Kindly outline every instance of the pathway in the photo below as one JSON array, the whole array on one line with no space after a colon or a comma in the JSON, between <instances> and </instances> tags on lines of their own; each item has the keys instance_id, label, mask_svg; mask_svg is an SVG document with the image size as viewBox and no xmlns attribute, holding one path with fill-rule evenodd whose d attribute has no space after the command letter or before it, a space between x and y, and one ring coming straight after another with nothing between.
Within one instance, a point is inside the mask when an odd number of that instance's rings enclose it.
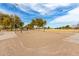
<instances>
[{"instance_id":1,"label":"pathway","mask_svg":"<svg viewBox=\"0 0 79 59\"><path fill-rule=\"evenodd\" d=\"M8 39L13 38L17 36L14 32L0 32L0 40Z\"/></svg>"},{"instance_id":2,"label":"pathway","mask_svg":"<svg viewBox=\"0 0 79 59\"><path fill-rule=\"evenodd\" d=\"M69 37L68 37L65 39L63 40L70 42L79 44L79 33L77 33L73 35Z\"/></svg>"}]
</instances>

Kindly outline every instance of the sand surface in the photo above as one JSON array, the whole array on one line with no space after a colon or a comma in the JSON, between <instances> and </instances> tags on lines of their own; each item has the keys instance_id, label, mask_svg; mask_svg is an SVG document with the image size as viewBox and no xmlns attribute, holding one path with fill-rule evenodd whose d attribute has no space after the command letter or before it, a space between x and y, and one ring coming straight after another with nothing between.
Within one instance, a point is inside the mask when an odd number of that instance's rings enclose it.
<instances>
[{"instance_id":1,"label":"sand surface","mask_svg":"<svg viewBox=\"0 0 79 59\"><path fill-rule=\"evenodd\" d=\"M36 55L40 56L44 56L45 54L45 56L49 55L53 56L54 55L66 55L64 56L69 55L79 55L79 44L77 43L67 41L68 39L67 38L71 39L71 38L68 38L76 34L77 33L71 32L55 32L45 31L47 32L41 31L23 31L23 33L19 32L17 32L14 34L13 33L14 37L11 38L11 37L7 39L1 40L1 37L0 40L0 55L5 55L3 56L7 55L12 56L18 56L16 55L21 56L38 56ZM16 34L16 37L15 35Z\"/></svg>"}]
</instances>

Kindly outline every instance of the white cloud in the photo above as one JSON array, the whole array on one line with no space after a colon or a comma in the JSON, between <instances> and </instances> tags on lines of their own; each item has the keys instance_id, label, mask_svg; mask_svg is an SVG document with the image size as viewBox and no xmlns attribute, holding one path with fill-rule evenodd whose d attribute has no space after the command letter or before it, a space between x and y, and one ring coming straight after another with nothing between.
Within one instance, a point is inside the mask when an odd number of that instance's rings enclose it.
<instances>
[{"instance_id":1,"label":"white cloud","mask_svg":"<svg viewBox=\"0 0 79 59\"><path fill-rule=\"evenodd\" d=\"M73 25L79 23L79 7L78 7L74 9L70 11L69 11L68 15L63 16L53 20L54 21L49 22L52 24L56 24L58 28L58 26L59 26L68 25L66 24Z\"/></svg>"},{"instance_id":2,"label":"white cloud","mask_svg":"<svg viewBox=\"0 0 79 59\"><path fill-rule=\"evenodd\" d=\"M3 9L0 9L0 13L9 14L9 15L12 14L14 14L10 12Z\"/></svg>"},{"instance_id":3,"label":"white cloud","mask_svg":"<svg viewBox=\"0 0 79 59\"><path fill-rule=\"evenodd\" d=\"M41 3L43 4L35 3L30 3L32 4L26 3L28 4L18 4L18 7L22 10L26 12L31 12L29 10L31 9L35 11L40 13L42 15L47 15L51 13L50 11L54 9L59 6L66 6L70 4L68 3Z\"/></svg>"}]
</instances>

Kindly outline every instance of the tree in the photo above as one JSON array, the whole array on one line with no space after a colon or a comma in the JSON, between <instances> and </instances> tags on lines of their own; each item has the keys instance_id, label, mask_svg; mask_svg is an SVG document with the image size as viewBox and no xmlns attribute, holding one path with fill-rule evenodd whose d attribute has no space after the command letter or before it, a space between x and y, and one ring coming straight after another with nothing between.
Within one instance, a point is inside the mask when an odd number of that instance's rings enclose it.
<instances>
[{"instance_id":1,"label":"tree","mask_svg":"<svg viewBox=\"0 0 79 59\"><path fill-rule=\"evenodd\" d=\"M50 26L48 26L48 29L50 29Z\"/></svg>"},{"instance_id":2,"label":"tree","mask_svg":"<svg viewBox=\"0 0 79 59\"><path fill-rule=\"evenodd\" d=\"M34 26L32 27L37 26L37 28L41 28L42 27L43 29L46 24L46 21L41 18L35 18L37 19L33 19L31 23L31 24Z\"/></svg>"},{"instance_id":3,"label":"tree","mask_svg":"<svg viewBox=\"0 0 79 59\"><path fill-rule=\"evenodd\" d=\"M21 22L20 18L18 16L14 15L14 22L15 28L19 28L19 26Z\"/></svg>"},{"instance_id":4,"label":"tree","mask_svg":"<svg viewBox=\"0 0 79 59\"><path fill-rule=\"evenodd\" d=\"M2 27L4 29L11 29L11 30L15 28L15 29L18 28L20 27L18 26L23 26L21 24L23 23L20 18L16 15L12 15L4 14L0 13L0 27Z\"/></svg>"},{"instance_id":5,"label":"tree","mask_svg":"<svg viewBox=\"0 0 79 59\"><path fill-rule=\"evenodd\" d=\"M43 28L45 26L47 22L44 20L43 23Z\"/></svg>"},{"instance_id":6,"label":"tree","mask_svg":"<svg viewBox=\"0 0 79 59\"><path fill-rule=\"evenodd\" d=\"M10 26L11 32L14 28L14 16L12 15L10 15Z\"/></svg>"},{"instance_id":7,"label":"tree","mask_svg":"<svg viewBox=\"0 0 79 59\"><path fill-rule=\"evenodd\" d=\"M57 29L71 29L70 25L65 25L67 26L58 27Z\"/></svg>"},{"instance_id":8,"label":"tree","mask_svg":"<svg viewBox=\"0 0 79 59\"><path fill-rule=\"evenodd\" d=\"M29 29L33 29L33 25L31 24L29 24L26 26L27 30Z\"/></svg>"},{"instance_id":9,"label":"tree","mask_svg":"<svg viewBox=\"0 0 79 59\"><path fill-rule=\"evenodd\" d=\"M67 25L63 28L70 29L71 29L70 25Z\"/></svg>"},{"instance_id":10,"label":"tree","mask_svg":"<svg viewBox=\"0 0 79 59\"><path fill-rule=\"evenodd\" d=\"M10 26L11 30L13 29L17 30L15 29L19 28L21 29L22 25L24 25L20 18L16 15L11 15L10 18Z\"/></svg>"},{"instance_id":11,"label":"tree","mask_svg":"<svg viewBox=\"0 0 79 59\"><path fill-rule=\"evenodd\" d=\"M19 27L21 31L22 32L24 24L23 22L20 22Z\"/></svg>"},{"instance_id":12,"label":"tree","mask_svg":"<svg viewBox=\"0 0 79 59\"><path fill-rule=\"evenodd\" d=\"M5 14L3 16L2 14L1 22L2 20L2 24L0 25L2 25L4 29L8 29L10 24L10 19L9 15Z\"/></svg>"}]
</instances>

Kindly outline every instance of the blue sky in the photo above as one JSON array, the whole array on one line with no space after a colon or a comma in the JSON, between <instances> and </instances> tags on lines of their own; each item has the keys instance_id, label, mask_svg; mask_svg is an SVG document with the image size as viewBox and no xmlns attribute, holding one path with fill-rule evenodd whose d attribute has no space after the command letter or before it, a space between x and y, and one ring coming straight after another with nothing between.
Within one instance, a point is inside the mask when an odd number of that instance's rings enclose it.
<instances>
[{"instance_id":1,"label":"blue sky","mask_svg":"<svg viewBox=\"0 0 79 59\"><path fill-rule=\"evenodd\" d=\"M69 25L74 25L78 23L79 21L79 4L77 3L0 3L0 12L3 13L14 14L18 15L25 24L29 24L27 23L32 22L30 21L34 18L42 18L46 20L47 20L47 25L45 26L56 27L63 26L68 24Z\"/></svg>"}]
</instances>

